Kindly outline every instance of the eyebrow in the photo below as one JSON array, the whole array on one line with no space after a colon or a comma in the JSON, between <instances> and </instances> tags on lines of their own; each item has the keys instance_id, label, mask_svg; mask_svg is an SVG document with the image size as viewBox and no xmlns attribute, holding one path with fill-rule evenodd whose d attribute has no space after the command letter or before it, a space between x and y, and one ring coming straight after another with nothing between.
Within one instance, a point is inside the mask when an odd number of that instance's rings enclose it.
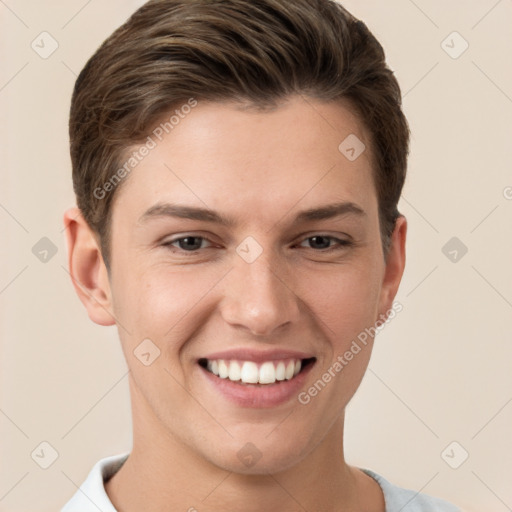
<instances>
[{"instance_id":1,"label":"eyebrow","mask_svg":"<svg viewBox=\"0 0 512 512\"><path fill-rule=\"evenodd\" d=\"M139 219L138 223L144 223L154 218L165 217L169 217L195 220L214 223L227 227L234 227L237 223L233 218L225 216L210 209L167 203L158 203L147 210ZM293 221L294 224L312 221L323 220L350 215L361 217L366 216L366 212L359 206L352 202L344 201L302 211L297 214Z\"/></svg>"}]
</instances>

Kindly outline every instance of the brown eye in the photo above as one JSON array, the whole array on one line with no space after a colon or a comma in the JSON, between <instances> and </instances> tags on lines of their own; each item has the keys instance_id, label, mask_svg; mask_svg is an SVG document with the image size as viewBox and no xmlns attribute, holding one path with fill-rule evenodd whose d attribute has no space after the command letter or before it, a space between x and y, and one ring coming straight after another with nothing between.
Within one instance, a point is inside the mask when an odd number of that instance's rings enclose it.
<instances>
[{"instance_id":1,"label":"brown eye","mask_svg":"<svg viewBox=\"0 0 512 512\"><path fill-rule=\"evenodd\" d=\"M331 236L323 235L314 235L316 236L306 238L303 242L309 242L311 248L316 249L322 251L327 251L339 249L351 245L349 241L336 238ZM333 243L333 245L330 244Z\"/></svg>"},{"instance_id":2,"label":"brown eye","mask_svg":"<svg viewBox=\"0 0 512 512\"><path fill-rule=\"evenodd\" d=\"M192 252L200 250L203 242L207 240L203 237L193 236L187 236L166 242L164 245L169 247L174 248L187 252ZM173 244L178 244L178 247L177 247Z\"/></svg>"},{"instance_id":3,"label":"brown eye","mask_svg":"<svg viewBox=\"0 0 512 512\"><path fill-rule=\"evenodd\" d=\"M332 240L328 237L324 236L315 236L309 238L312 248L321 249L328 249Z\"/></svg>"}]
</instances>

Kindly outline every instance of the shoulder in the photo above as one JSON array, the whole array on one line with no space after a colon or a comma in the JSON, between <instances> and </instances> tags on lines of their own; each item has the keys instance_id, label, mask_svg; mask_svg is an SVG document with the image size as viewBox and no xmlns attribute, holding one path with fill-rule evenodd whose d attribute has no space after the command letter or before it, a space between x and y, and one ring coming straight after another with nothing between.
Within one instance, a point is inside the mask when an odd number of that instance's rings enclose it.
<instances>
[{"instance_id":1,"label":"shoulder","mask_svg":"<svg viewBox=\"0 0 512 512\"><path fill-rule=\"evenodd\" d=\"M392 484L379 474L367 469L359 468L365 473L375 479L379 484L383 492L386 506L386 512L463 512L454 505L444 500L414 491L409 489L401 488Z\"/></svg>"},{"instance_id":2,"label":"shoulder","mask_svg":"<svg viewBox=\"0 0 512 512\"><path fill-rule=\"evenodd\" d=\"M86 479L67 504L61 510L61 512L97 512L99 509L103 512L117 512L113 506L105 490L104 482L116 473L124 463L128 457L129 453L107 457L102 459L95 464L89 473Z\"/></svg>"}]
</instances>

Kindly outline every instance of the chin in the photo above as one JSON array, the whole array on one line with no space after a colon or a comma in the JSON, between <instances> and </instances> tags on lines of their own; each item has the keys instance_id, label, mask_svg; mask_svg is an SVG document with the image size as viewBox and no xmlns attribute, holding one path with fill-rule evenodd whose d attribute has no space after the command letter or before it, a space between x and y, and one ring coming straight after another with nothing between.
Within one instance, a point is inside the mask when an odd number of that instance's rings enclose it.
<instances>
[{"instance_id":1,"label":"chin","mask_svg":"<svg viewBox=\"0 0 512 512\"><path fill-rule=\"evenodd\" d=\"M274 432L270 436L266 433L255 436L241 436L224 446L220 450L210 454L207 458L218 467L224 470L243 475L261 475L274 474L288 470L300 462L308 454L307 444L289 436L285 439ZM239 439L248 439L245 442Z\"/></svg>"}]
</instances>

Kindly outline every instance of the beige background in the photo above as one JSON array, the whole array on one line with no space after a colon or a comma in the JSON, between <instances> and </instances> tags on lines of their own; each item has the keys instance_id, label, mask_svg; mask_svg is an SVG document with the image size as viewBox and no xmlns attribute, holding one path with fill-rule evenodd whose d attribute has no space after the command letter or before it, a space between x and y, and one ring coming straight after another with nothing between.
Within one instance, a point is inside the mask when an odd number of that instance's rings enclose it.
<instances>
[{"instance_id":1,"label":"beige background","mask_svg":"<svg viewBox=\"0 0 512 512\"><path fill-rule=\"evenodd\" d=\"M349 463L376 470L394 483L446 498L471 511L501 512L512 509L512 344L510 324L512 309L512 187L512 141L511 0L465 0L347 0L344 5L367 23L383 45L404 92L404 107L413 131L409 176L400 207L409 220L408 264L398 298L404 309L379 337L369 371L348 412L346 446ZM0 1L1 73L0 77L1 139L0 221L2 232L0 280L1 347L0 390L0 511L48 512L58 510L74 493L98 458L130 450L131 436L127 372L114 328L102 328L90 322L73 290L67 271L62 213L73 201L67 142L67 114L75 77L94 50L142 1L69 0L65 1L5 0ZM60 44L56 52L44 60L31 48L31 42L45 30ZM30 455L45 440L60 454L47 470L40 468ZM447 54L441 43L456 30L470 46L457 60ZM59 251L44 264L31 251L42 237L48 237ZM441 250L455 236L469 251L453 263ZM452 36L446 41L452 53L461 49L463 42ZM466 450L470 457L456 470L447 465L459 463ZM443 452L455 440L458 445Z\"/></svg>"}]
</instances>

